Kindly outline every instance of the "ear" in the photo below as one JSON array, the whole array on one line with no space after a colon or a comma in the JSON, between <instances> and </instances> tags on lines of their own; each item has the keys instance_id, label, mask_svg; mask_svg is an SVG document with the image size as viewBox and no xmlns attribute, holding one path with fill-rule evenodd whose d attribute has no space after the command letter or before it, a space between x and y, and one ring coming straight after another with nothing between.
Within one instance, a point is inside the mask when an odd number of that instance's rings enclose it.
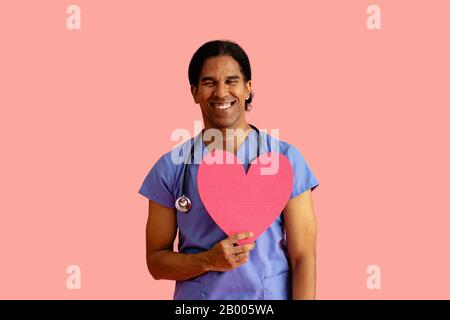
<instances>
[{"instance_id":1,"label":"ear","mask_svg":"<svg viewBox=\"0 0 450 320\"><path fill-rule=\"evenodd\" d=\"M197 95L198 88L196 86L192 85L190 87L191 93L193 97L195 103L198 104Z\"/></svg>"},{"instance_id":2,"label":"ear","mask_svg":"<svg viewBox=\"0 0 450 320\"><path fill-rule=\"evenodd\" d=\"M245 86L246 86L246 100L250 98L251 91L252 85L251 80L247 81L247 82Z\"/></svg>"}]
</instances>

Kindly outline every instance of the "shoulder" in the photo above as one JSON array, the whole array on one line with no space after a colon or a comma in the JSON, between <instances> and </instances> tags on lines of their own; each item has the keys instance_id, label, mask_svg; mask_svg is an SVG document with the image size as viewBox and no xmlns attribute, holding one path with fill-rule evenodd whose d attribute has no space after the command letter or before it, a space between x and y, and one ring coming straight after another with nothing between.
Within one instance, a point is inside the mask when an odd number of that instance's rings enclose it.
<instances>
[{"instance_id":1,"label":"shoulder","mask_svg":"<svg viewBox=\"0 0 450 320\"><path fill-rule=\"evenodd\" d=\"M298 148L288 142L275 137L261 130L261 138L267 151L277 152L287 157L291 162L296 161L304 160L302 155Z\"/></svg>"},{"instance_id":2,"label":"shoulder","mask_svg":"<svg viewBox=\"0 0 450 320\"><path fill-rule=\"evenodd\" d=\"M186 152L182 152L187 149L189 151L186 147L192 139L190 139L168 151L161 155L153 165L143 182L141 187L139 193L152 200L162 205L170 208L174 208L176 183L184 164L183 159L187 156Z\"/></svg>"},{"instance_id":3,"label":"shoulder","mask_svg":"<svg viewBox=\"0 0 450 320\"><path fill-rule=\"evenodd\" d=\"M161 162L175 170L179 165L183 165L188 159L191 155L191 150L195 137L182 142L175 146L170 150L166 152L159 158L158 162Z\"/></svg>"},{"instance_id":4,"label":"shoulder","mask_svg":"<svg viewBox=\"0 0 450 320\"><path fill-rule=\"evenodd\" d=\"M291 198L292 198L304 192L309 189L314 190L318 186L319 182L303 156L299 149L287 142L261 132L261 135L265 145L267 142L267 151L277 152L282 155L288 158L292 167L294 176L294 183Z\"/></svg>"}]
</instances>

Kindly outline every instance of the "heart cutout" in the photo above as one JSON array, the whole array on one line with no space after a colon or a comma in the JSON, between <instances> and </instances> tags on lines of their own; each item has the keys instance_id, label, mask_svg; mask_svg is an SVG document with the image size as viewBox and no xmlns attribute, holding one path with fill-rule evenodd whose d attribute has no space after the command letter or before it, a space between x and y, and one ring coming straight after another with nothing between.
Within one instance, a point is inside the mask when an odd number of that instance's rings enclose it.
<instances>
[{"instance_id":1,"label":"heart cutout","mask_svg":"<svg viewBox=\"0 0 450 320\"><path fill-rule=\"evenodd\" d=\"M253 237L238 241L239 245L253 242L270 226L281 213L288 201L292 191L293 179L293 171L289 159L285 156L275 152L271 152L261 155L253 161L247 173L246 173L242 164L234 154L220 150L213 150L203 157L198 170L198 188L200 197L208 213L220 228L229 236L242 232L253 232Z\"/></svg>"}]
</instances>

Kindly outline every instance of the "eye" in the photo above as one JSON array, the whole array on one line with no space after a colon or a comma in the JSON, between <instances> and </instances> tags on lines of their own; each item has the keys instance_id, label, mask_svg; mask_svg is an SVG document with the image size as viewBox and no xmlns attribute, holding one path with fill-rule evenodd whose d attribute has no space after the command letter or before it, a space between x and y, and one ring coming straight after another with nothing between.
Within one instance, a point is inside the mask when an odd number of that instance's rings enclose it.
<instances>
[{"instance_id":1,"label":"eye","mask_svg":"<svg viewBox=\"0 0 450 320\"><path fill-rule=\"evenodd\" d=\"M235 85L239 82L236 80L231 80L233 81L229 81L227 82L231 85Z\"/></svg>"}]
</instances>

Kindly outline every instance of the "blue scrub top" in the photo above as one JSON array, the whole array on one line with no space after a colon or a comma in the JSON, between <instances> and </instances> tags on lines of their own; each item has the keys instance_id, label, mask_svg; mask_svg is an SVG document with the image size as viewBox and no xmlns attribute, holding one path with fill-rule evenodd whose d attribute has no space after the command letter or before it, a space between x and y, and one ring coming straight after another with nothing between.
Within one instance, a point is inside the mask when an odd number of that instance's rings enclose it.
<instances>
[{"instance_id":1,"label":"blue scrub top","mask_svg":"<svg viewBox=\"0 0 450 320\"><path fill-rule=\"evenodd\" d=\"M272 300L277 299L286 300L291 299L291 277L283 215L282 212L264 233L257 238L255 248L250 251L249 260L244 264L234 269L223 272L210 271L186 281L177 281L173 298L177 300L192 300L210 299L225 300L229 299ZM185 254L196 253L211 249L218 242L228 237L223 231L213 220L207 212L199 196L197 185L198 164L192 164L187 166L188 173L186 191L192 202L192 209L187 213L177 211L177 223L179 230L178 251ZM175 210L175 200L181 195L184 170L184 163L175 164L172 159L170 150L158 160L148 174L138 192L142 195L164 206ZM313 190L320 184L303 157L297 149L291 145L275 138L260 130L260 155L270 151L275 151L284 155L289 159L293 169L294 177L293 189L290 198L297 196L309 189ZM237 156L247 172L250 162L257 156L258 140L258 134L253 128L237 152ZM182 150L190 150L194 139L206 154L209 151L199 135L176 147L174 151L182 154ZM196 152L201 149L196 148ZM190 155L185 156L190 159Z\"/></svg>"}]
</instances>

